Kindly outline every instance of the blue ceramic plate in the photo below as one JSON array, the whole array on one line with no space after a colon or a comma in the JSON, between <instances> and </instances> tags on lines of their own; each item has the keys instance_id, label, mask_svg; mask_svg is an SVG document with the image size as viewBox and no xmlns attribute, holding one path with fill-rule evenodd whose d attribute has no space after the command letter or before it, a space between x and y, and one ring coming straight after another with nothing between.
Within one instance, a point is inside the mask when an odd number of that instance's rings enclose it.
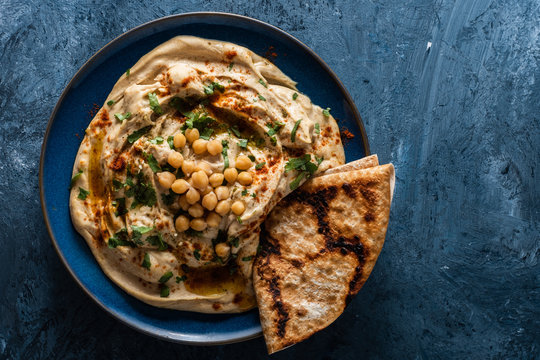
<instances>
[{"instance_id":1,"label":"blue ceramic plate","mask_svg":"<svg viewBox=\"0 0 540 360\"><path fill-rule=\"evenodd\" d=\"M119 77L141 57L158 45L177 35L190 35L232 42L246 47L264 56L271 45L278 56L274 60L277 66L298 83L299 90L307 95L318 105L331 108L340 125L348 128L356 136L345 144L346 156L349 161L369 154L368 144L360 117L351 97L333 72L313 51L292 36L273 26L247 17L222 13L191 13L162 18L134 28L109 43L83 65L64 90L50 118L42 148L40 168L40 181L41 203L46 224L56 250L70 273L87 294L105 310L128 325L143 332L163 339L190 344L221 344L246 340L262 335L257 310L235 315L189 313L152 307L126 294L104 275L84 240L72 226L68 207L69 197L68 187L76 154L84 133L91 119L90 112L93 104L103 104L108 94Z\"/></svg>"}]
</instances>

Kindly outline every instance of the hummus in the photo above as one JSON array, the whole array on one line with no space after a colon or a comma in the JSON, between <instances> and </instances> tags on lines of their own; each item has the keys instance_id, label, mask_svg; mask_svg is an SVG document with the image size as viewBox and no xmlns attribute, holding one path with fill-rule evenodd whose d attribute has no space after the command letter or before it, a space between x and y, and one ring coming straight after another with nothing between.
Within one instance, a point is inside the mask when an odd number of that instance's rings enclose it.
<instances>
[{"instance_id":1,"label":"hummus","mask_svg":"<svg viewBox=\"0 0 540 360\"><path fill-rule=\"evenodd\" d=\"M252 282L253 260L257 254L260 225L276 203L312 176L344 163L344 154L337 124L332 116L296 89L295 83L270 62L247 49L234 44L180 35L167 41L143 57L118 80L104 104L90 123L75 160L70 198L70 210L74 226L87 242L106 275L128 293L149 304L160 307L201 312L237 312L249 310L256 305Z\"/></svg>"}]
</instances>

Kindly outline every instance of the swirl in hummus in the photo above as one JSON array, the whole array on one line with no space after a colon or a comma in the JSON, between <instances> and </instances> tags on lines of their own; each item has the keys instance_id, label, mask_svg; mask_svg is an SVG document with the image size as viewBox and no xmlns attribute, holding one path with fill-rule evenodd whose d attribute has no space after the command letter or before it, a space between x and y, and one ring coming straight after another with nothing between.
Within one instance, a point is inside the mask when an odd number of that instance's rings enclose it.
<instances>
[{"instance_id":1,"label":"swirl in hummus","mask_svg":"<svg viewBox=\"0 0 540 360\"><path fill-rule=\"evenodd\" d=\"M164 43L140 59L115 85L104 104L89 125L74 163L70 207L73 224L86 240L98 262L110 279L131 295L153 306L201 312L237 312L249 310L255 306L252 278L252 264L258 248L259 226L277 202L313 175L344 163L344 154L337 124L330 114L298 92L294 82L270 62L247 49L234 44L180 35Z\"/></svg>"}]
</instances>

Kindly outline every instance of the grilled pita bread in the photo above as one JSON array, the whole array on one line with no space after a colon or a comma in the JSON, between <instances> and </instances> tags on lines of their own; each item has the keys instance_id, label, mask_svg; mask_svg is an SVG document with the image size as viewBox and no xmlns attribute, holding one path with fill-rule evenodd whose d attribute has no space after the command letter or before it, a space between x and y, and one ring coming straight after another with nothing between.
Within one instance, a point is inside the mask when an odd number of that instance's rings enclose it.
<instances>
[{"instance_id":1,"label":"grilled pita bread","mask_svg":"<svg viewBox=\"0 0 540 360\"><path fill-rule=\"evenodd\" d=\"M270 354L304 340L326 327L339 317L352 297L358 292L369 276L383 245L389 218L391 195L391 184L394 180L394 168L391 164L324 175L310 180L279 203L266 220L261 238L261 254L255 261L254 284L264 336ZM372 159L363 165L370 166Z\"/></svg>"}]
</instances>

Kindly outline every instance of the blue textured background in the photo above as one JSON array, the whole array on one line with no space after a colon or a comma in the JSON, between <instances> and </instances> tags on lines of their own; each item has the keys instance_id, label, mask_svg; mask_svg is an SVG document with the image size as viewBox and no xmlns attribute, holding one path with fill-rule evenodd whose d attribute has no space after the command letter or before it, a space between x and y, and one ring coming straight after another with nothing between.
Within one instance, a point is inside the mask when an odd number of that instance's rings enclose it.
<instances>
[{"instance_id":1,"label":"blue textured background","mask_svg":"<svg viewBox=\"0 0 540 360\"><path fill-rule=\"evenodd\" d=\"M358 358L425 359L449 358L540 359L540 126L540 3L534 0L378 1L237 1L231 6L222 1L180 1L92 3L72 0L56 3L0 1L0 250L0 358L30 359L141 358L209 358L266 357L262 338L239 344L205 348L172 344L139 334L110 317L89 299L67 273L53 249L41 216L37 175L41 142L49 116L64 86L87 59L110 40L136 25L165 15L191 11L225 11L251 16L278 26L312 47L337 73L351 93L363 117L372 150L385 162L393 162L397 170L397 184L387 241L371 278L343 315L326 330L307 341L275 355L276 359Z\"/></svg>"}]
</instances>

